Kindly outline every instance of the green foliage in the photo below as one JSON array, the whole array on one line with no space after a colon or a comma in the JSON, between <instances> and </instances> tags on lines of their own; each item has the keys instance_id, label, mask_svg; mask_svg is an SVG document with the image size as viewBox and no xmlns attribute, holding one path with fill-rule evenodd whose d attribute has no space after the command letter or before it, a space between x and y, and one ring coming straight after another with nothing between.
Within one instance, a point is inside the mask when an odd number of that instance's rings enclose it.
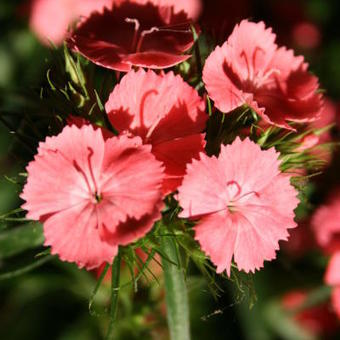
<instances>
[{"instance_id":1,"label":"green foliage","mask_svg":"<svg viewBox=\"0 0 340 340\"><path fill-rule=\"evenodd\" d=\"M35 248L42 245L44 240L42 229L42 224L35 222L30 222L14 228L0 232L0 260L2 260L19 254L29 249Z\"/></svg>"}]
</instances>

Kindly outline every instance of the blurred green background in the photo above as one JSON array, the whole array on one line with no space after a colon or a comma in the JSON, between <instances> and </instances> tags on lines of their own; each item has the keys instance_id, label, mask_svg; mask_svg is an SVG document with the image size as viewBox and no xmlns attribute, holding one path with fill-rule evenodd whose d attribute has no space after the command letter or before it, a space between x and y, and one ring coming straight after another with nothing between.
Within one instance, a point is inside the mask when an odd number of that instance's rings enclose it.
<instances>
[{"instance_id":1,"label":"blurred green background","mask_svg":"<svg viewBox=\"0 0 340 340\"><path fill-rule=\"evenodd\" d=\"M10 278L1 275L30 265L36 260L35 256L44 248L30 249L23 242L23 235L7 234L11 229L21 225L20 221L9 221L4 214L20 206L19 195L24 178L20 174L33 153L29 135L18 135L12 132L19 130L22 115L28 115L37 109L31 99L38 93L42 82L46 82L46 72L53 57L51 51L42 46L28 27L27 3L17 0L1 0L0 6L0 216L0 339L7 340L30 339L34 340L45 339L71 340L102 339L108 322L106 314L110 299L109 284L105 282L96 296L94 315L90 315L88 306L90 297L96 283L96 273L90 273L54 259L25 274ZM285 339L289 340L310 339L340 339L339 325L335 323L330 331L314 332L302 327L294 318L295 313L287 313L282 306L281 299L284 294L292 290L311 290L315 301L327 302L329 291L322 283L326 260L316 249L299 258L290 253L281 251L277 261L266 264L264 269L253 277L257 300L253 308L249 309L252 295L248 297L247 280L238 284L216 278L222 289L217 300L213 298L205 279L193 268L188 277L193 339L237 339L260 340ZM281 1L246 1L248 17L255 20L263 20L275 30L280 41L305 55L328 97L339 107L340 97L340 2L335 0ZM149 274L148 279L144 278L139 290L135 295L129 286L122 290L116 334L117 339L167 339L164 299L161 275L158 282ZM320 42L312 48L300 45L293 33L297 24L308 21L316 26L320 35ZM317 204L321 197L314 192L327 193L330 182L339 181L337 158L324 177L311 187L312 197ZM27 226L29 237L36 235L33 244L41 244L38 225ZM123 282L130 281L126 267L123 271Z\"/></svg>"}]
</instances>

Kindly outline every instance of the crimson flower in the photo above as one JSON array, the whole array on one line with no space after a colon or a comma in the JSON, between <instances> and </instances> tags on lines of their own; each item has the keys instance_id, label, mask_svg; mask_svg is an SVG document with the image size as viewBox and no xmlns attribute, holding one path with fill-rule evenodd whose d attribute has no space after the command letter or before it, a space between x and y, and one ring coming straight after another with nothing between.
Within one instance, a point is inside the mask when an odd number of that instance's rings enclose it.
<instances>
[{"instance_id":1,"label":"crimson flower","mask_svg":"<svg viewBox=\"0 0 340 340\"><path fill-rule=\"evenodd\" d=\"M171 67L188 59L190 55L181 54L191 48L194 42L189 20L185 12L175 13L173 7L157 6L151 3L141 4L125 1L118 4L114 4L112 9L105 9L102 13L96 12L80 23L68 40L68 44L71 48L98 65L119 71L128 72L133 65L143 67L158 69Z\"/></svg>"}]
</instances>

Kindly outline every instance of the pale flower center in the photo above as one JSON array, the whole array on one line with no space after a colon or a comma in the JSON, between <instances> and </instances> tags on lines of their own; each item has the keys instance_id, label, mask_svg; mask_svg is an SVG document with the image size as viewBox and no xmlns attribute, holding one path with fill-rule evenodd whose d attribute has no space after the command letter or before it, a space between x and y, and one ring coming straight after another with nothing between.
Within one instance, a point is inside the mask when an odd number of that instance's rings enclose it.
<instances>
[{"instance_id":1,"label":"pale flower center","mask_svg":"<svg viewBox=\"0 0 340 340\"><path fill-rule=\"evenodd\" d=\"M227 182L227 190L229 198L229 200L227 204L227 207L230 212L234 212L235 211L237 206L237 202L243 198L248 196L250 195L254 195L257 197L261 196L258 192L254 191L250 191L242 194L242 189L238 182L234 180L232 180Z\"/></svg>"}]
</instances>

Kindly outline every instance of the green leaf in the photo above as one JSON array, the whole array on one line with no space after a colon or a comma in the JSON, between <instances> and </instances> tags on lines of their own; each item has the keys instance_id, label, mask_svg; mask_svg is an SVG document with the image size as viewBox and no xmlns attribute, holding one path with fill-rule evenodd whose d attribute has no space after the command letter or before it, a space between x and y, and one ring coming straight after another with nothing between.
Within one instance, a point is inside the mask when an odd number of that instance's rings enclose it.
<instances>
[{"instance_id":1,"label":"green leaf","mask_svg":"<svg viewBox=\"0 0 340 340\"><path fill-rule=\"evenodd\" d=\"M21 226L1 232L0 233L0 260L16 255L26 250L34 248L43 244L44 238L43 233L43 229L41 224L36 222L31 222Z\"/></svg>"}]
</instances>

